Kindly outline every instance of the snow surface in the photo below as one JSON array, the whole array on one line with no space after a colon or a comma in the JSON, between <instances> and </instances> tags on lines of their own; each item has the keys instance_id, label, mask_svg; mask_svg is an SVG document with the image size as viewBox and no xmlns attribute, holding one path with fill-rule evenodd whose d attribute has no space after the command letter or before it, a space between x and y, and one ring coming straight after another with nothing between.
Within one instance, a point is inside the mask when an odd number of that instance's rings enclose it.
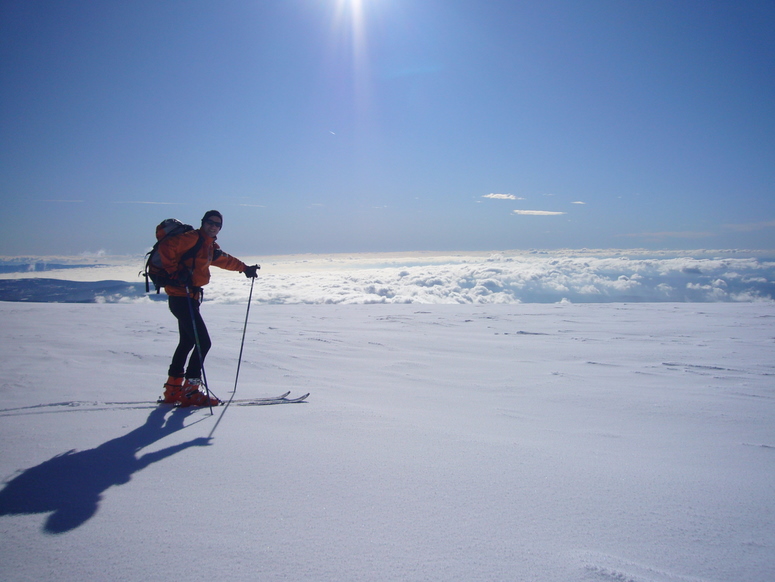
<instances>
[{"instance_id":1,"label":"snow surface","mask_svg":"<svg viewBox=\"0 0 775 582\"><path fill-rule=\"evenodd\" d=\"M312 392L307 404L192 410L155 407L176 340L175 322L163 301L133 300L114 303L0 303L1 437L0 474L0 579L7 580L242 580L693 582L699 581L760 582L775 580L775 305L772 301L695 303L549 303L434 305L286 305L253 303L235 398ZM201 307L215 343L205 367L213 392L228 399L233 387L247 304L213 301Z\"/></svg>"}]
</instances>

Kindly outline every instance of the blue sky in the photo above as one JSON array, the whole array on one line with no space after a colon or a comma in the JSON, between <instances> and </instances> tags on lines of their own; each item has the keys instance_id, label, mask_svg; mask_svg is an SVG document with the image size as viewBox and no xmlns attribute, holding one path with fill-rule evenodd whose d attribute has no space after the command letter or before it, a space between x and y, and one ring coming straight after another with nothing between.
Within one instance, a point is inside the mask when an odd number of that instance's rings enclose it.
<instances>
[{"instance_id":1,"label":"blue sky","mask_svg":"<svg viewBox=\"0 0 775 582\"><path fill-rule=\"evenodd\" d=\"M236 255L423 250L495 250L541 248L775 248L775 2L660 1L372 0L66 1L3 0L0 4L0 192L5 227L0 230L0 254L143 253L151 243L155 224L170 215L196 224L206 209L217 208L226 216L221 245Z\"/></svg>"}]
</instances>

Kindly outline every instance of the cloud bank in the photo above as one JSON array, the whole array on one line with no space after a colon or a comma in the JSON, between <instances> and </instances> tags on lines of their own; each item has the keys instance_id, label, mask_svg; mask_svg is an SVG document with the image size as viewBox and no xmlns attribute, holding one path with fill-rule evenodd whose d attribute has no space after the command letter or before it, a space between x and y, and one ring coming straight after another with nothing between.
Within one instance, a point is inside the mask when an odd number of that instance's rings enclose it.
<instances>
[{"instance_id":1,"label":"cloud bank","mask_svg":"<svg viewBox=\"0 0 775 582\"><path fill-rule=\"evenodd\" d=\"M775 260L764 258L627 257L517 255L494 254L478 256L421 256L390 259L360 256L334 259L314 256L269 262L256 258L263 266L255 283L253 297L257 304L363 304L392 303L435 304L501 304L569 302L578 303L775 301ZM0 300L129 302L163 299L164 295L149 297L144 294L144 282L138 282L136 264L122 268L93 265L83 270L92 282L87 286L72 269L7 273L0 282ZM250 285L243 275L212 268L213 275L205 295L207 303L246 303ZM37 283L19 277L46 277L50 281ZM114 280L97 280L103 271Z\"/></svg>"},{"instance_id":2,"label":"cloud bank","mask_svg":"<svg viewBox=\"0 0 775 582\"><path fill-rule=\"evenodd\" d=\"M257 281L254 295L260 303L357 303L480 304L547 303L565 301L584 303L613 302L688 302L773 300L775 296L775 262L762 262L756 259L709 259L697 260L689 258L638 260L623 258L577 258L516 260L494 258L476 263L432 265L342 272L272 275L270 269ZM228 301L224 288L222 299Z\"/></svg>"}]
</instances>

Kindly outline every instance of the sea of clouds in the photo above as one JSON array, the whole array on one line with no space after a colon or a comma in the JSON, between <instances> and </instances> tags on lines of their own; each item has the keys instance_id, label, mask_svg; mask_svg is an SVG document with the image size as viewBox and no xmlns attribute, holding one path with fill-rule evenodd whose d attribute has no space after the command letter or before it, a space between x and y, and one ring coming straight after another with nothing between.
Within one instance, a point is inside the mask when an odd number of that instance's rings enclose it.
<instances>
[{"instance_id":1,"label":"sea of clouds","mask_svg":"<svg viewBox=\"0 0 775 582\"><path fill-rule=\"evenodd\" d=\"M663 259L597 258L509 258L499 256L476 262L438 264L299 274L265 274L256 283L255 296L260 303L356 303L491 304L574 302L687 302L773 300L775 296L775 262L764 262L756 258L734 259L697 259L685 258Z\"/></svg>"},{"instance_id":2,"label":"sea of clouds","mask_svg":"<svg viewBox=\"0 0 775 582\"><path fill-rule=\"evenodd\" d=\"M593 251L516 252L451 254L409 253L398 255L311 255L263 258L249 256L245 261L263 263L253 289L253 301L265 304L374 304L378 303L465 304L663 302L775 301L775 259L734 251L695 251L688 253L611 252L609 256ZM139 275L143 260L136 257L100 257L86 262L61 258L54 261L7 259L1 263L6 269L0 280L0 301L127 302L161 299L165 296L146 295L144 282ZM251 284L241 275L212 268L212 280L206 291L206 300L225 304L246 302Z\"/></svg>"}]
</instances>

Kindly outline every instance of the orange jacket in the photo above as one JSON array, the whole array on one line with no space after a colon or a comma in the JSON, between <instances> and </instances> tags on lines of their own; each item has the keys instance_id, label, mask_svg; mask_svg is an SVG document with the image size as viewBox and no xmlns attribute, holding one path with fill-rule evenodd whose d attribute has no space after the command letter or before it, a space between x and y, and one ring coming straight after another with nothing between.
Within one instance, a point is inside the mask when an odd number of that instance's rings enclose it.
<instances>
[{"instance_id":1,"label":"orange jacket","mask_svg":"<svg viewBox=\"0 0 775 582\"><path fill-rule=\"evenodd\" d=\"M183 267L191 272L191 283L193 287L202 287L208 284L210 279L209 266L213 265L226 270L244 272L246 264L221 250L215 240L199 230L193 230L166 240L158 247L163 267L172 276ZM180 257L194 246L201 235L203 242L194 258L188 259L181 264ZM172 286L168 285L164 287L166 293L171 296L188 296L185 287ZM199 297L199 292L195 292L191 295L194 299Z\"/></svg>"}]
</instances>

